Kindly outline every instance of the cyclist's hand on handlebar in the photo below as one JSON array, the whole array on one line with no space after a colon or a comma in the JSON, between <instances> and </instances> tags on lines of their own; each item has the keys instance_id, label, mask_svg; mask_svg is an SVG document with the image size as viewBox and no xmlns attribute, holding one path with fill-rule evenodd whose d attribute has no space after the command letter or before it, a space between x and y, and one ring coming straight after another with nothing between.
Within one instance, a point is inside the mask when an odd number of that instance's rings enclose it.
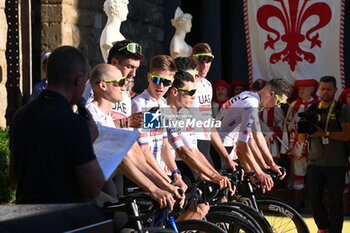
<instances>
[{"instance_id":1,"label":"cyclist's hand on handlebar","mask_svg":"<svg viewBox=\"0 0 350 233\"><path fill-rule=\"evenodd\" d=\"M227 166L228 168L233 170L234 171L237 169L235 168L239 165L237 163L230 159L227 161L225 161L226 168Z\"/></svg>"},{"instance_id":2,"label":"cyclist's hand on handlebar","mask_svg":"<svg viewBox=\"0 0 350 233\"><path fill-rule=\"evenodd\" d=\"M266 190L269 191L271 190L274 184L273 180L272 180L271 176L263 172L259 174L257 174L257 177L261 184L261 188L263 192L264 194Z\"/></svg>"},{"instance_id":3,"label":"cyclist's hand on handlebar","mask_svg":"<svg viewBox=\"0 0 350 233\"><path fill-rule=\"evenodd\" d=\"M180 208L182 208L185 201L185 195L183 190L177 186L171 185L170 189L171 191L171 192L178 201Z\"/></svg>"},{"instance_id":4,"label":"cyclist's hand on handlebar","mask_svg":"<svg viewBox=\"0 0 350 233\"><path fill-rule=\"evenodd\" d=\"M284 169L283 168L283 172L282 174L282 169L281 169L282 167L275 164L273 165L275 166L271 166L271 169L275 172L276 172L279 179L280 180L281 180L285 177L286 173Z\"/></svg>"},{"instance_id":5,"label":"cyclist's hand on handlebar","mask_svg":"<svg viewBox=\"0 0 350 233\"><path fill-rule=\"evenodd\" d=\"M178 185L185 193L188 187L184 182L182 179L181 175L179 175L178 173L174 175L174 180L177 185Z\"/></svg>"},{"instance_id":6,"label":"cyclist's hand on handlebar","mask_svg":"<svg viewBox=\"0 0 350 233\"><path fill-rule=\"evenodd\" d=\"M215 174L211 180L214 183L218 184L220 188L220 190L226 188L226 187L228 188L230 193L231 193L231 196L233 196L235 192L235 185L232 189L232 187L231 183L227 177L219 175L220 174Z\"/></svg>"},{"instance_id":7,"label":"cyclist's hand on handlebar","mask_svg":"<svg viewBox=\"0 0 350 233\"><path fill-rule=\"evenodd\" d=\"M173 207L173 206L175 202L174 197L173 199L172 194L167 191L159 189L157 189L153 192L150 192L150 196L159 203L160 208L164 208L164 207L168 206L170 211L172 211Z\"/></svg>"}]
</instances>

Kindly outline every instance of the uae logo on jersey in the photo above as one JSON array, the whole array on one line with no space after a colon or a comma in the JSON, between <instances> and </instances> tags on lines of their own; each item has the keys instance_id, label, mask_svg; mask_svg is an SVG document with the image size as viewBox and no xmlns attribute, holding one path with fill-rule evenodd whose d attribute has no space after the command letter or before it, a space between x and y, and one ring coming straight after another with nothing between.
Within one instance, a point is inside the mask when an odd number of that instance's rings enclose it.
<instances>
[{"instance_id":1,"label":"uae logo on jersey","mask_svg":"<svg viewBox=\"0 0 350 233\"><path fill-rule=\"evenodd\" d=\"M157 129L161 128L161 115L160 110L156 110L158 111L148 111L143 113L143 128L146 129Z\"/></svg>"}]
</instances>

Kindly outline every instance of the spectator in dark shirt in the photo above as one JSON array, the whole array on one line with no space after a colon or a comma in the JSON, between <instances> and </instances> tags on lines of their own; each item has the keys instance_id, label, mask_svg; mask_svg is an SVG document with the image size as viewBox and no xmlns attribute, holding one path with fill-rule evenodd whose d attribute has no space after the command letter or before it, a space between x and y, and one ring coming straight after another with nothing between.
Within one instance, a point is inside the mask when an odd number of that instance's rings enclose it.
<instances>
[{"instance_id":1,"label":"spectator in dark shirt","mask_svg":"<svg viewBox=\"0 0 350 233\"><path fill-rule=\"evenodd\" d=\"M81 202L87 199L95 199L99 194L104 182L102 172L93 151L92 142L97 136L97 129L95 125L72 111L71 105L77 104L84 89L88 76L89 68L86 58L78 49L70 46L63 46L54 50L50 56L47 67L48 79L47 89L42 92L39 97L18 110L10 127L10 148L11 154L9 172L12 183L16 184L16 203L58 203Z\"/></svg>"}]
</instances>

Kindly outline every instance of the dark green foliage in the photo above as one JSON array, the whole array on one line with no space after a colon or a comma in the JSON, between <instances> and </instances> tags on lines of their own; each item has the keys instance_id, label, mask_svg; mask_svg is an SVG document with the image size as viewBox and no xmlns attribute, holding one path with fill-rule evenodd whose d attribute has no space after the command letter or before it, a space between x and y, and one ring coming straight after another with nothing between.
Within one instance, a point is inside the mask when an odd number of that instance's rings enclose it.
<instances>
[{"instance_id":1,"label":"dark green foliage","mask_svg":"<svg viewBox=\"0 0 350 233\"><path fill-rule=\"evenodd\" d=\"M10 183L8 176L8 166L10 154L9 147L9 137L8 135L9 129L8 127L5 129L0 129L0 204L9 203L13 203L15 199L15 189Z\"/></svg>"}]
</instances>

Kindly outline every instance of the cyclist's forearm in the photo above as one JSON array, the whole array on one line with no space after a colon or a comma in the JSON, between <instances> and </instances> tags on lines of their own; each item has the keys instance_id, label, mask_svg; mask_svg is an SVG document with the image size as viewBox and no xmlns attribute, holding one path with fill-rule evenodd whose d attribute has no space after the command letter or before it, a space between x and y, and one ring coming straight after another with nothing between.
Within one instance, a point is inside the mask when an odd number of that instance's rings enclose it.
<instances>
[{"instance_id":1,"label":"cyclist's forearm","mask_svg":"<svg viewBox=\"0 0 350 233\"><path fill-rule=\"evenodd\" d=\"M128 157L125 157L122 161L118 167L120 170L126 177L139 186L144 190L151 192L157 188L155 184L143 174Z\"/></svg>"},{"instance_id":2,"label":"cyclist's forearm","mask_svg":"<svg viewBox=\"0 0 350 233\"><path fill-rule=\"evenodd\" d=\"M241 162L242 160L244 164L245 163L248 164L248 165L255 173L260 174L264 172L262 170L256 161L249 147L249 146L246 145L248 144L239 140L238 139L237 146L237 154Z\"/></svg>"},{"instance_id":3,"label":"cyclist's forearm","mask_svg":"<svg viewBox=\"0 0 350 233\"><path fill-rule=\"evenodd\" d=\"M169 182L171 182L171 181L165 173L161 168L159 164L152 153L150 151L148 146L141 146L142 153L145 157L146 160L149 165L150 166L164 179Z\"/></svg>"},{"instance_id":4,"label":"cyclist's forearm","mask_svg":"<svg viewBox=\"0 0 350 233\"><path fill-rule=\"evenodd\" d=\"M143 157L142 153L140 157L139 155L133 156L129 156L132 163L149 179L155 184L159 187L165 189L169 183L169 181L167 180L162 176L155 170L146 162L145 158L141 158Z\"/></svg>"},{"instance_id":5,"label":"cyclist's forearm","mask_svg":"<svg viewBox=\"0 0 350 233\"><path fill-rule=\"evenodd\" d=\"M259 149L256 144L254 139L252 138L250 138L248 142L249 147L251 150L255 159L259 165L260 167L264 168L268 168L268 166L265 161Z\"/></svg>"},{"instance_id":6,"label":"cyclist's forearm","mask_svg":"<svg viewBox=\"0 0 350 233\"><path fill-rule=\"evenodd\" d=\"M224 161L225 162L226 166L230 167L230 161L231 159L226 149L223 144L217 131L216 128L212 127L211 132L211 143L214 147L217 152L218 152L220 156Z\"/></svg>"},{"instance_id":7,"label":"cyclist's forearm","mask_svg":"<svg viewBox=\"0 0 350 233\"><path fill-rule=\"evenodd\" d=\"M265 161L268 165L274 165L275 163L272 156L270 151L267 145L264 137L262 133L263 132L257 132L252 134L256 142L257 146L261 153Z\"/></svg>"},{"instance_id":8,"label":"cyclist's forearm","mask_svg":"<svg viewBox=\"0 0 350 233\"><path fill-rule=\"evenodd\" d=\"M172 172L177 169L177 166L175 162L174 158L171 151L169 143L168 144L167 140L164 140L161 152L161 156L163 160L167 166L170 170Z\"/></svg>"},{"instance_id":9,"label":"cyclist's forearm","mask_svg":"<svg viewBox=\"0 0 350 233\"><path fill-rule=\"evenodd\" d=\"M208 177L210 177L212 174L213 173L211 169L207 165L202 162L202 158L199 157L197 153L193 153L193 151L188 149L184 146L179 147L181 148L176 149L176 152L183 161L192 169L199 175L203 175L203 174Z\"/></svg>"}]
</instances>

